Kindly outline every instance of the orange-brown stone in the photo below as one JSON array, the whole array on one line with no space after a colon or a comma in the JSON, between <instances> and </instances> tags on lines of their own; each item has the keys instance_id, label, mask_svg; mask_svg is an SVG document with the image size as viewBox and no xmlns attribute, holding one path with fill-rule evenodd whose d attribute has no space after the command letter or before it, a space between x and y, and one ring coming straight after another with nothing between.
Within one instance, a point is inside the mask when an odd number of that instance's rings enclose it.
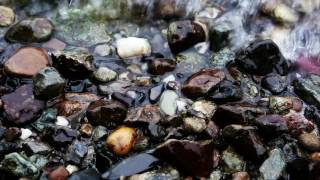
<instances>
[{"instance_id":1,"label":"orange-brown stone","mask_svg":"<svg viewBox=\"0 0 320 180\"><path fill-rule=\"evenodd\" d=\"M4 65L4 69L7 74L12 76L23 77L31 77L34 75L43 68L49 65L49 61L47 53L42 49L40 48L30 47L26 47L18 50L10 57L7 60Z\"/></svg>"}]
</instances>

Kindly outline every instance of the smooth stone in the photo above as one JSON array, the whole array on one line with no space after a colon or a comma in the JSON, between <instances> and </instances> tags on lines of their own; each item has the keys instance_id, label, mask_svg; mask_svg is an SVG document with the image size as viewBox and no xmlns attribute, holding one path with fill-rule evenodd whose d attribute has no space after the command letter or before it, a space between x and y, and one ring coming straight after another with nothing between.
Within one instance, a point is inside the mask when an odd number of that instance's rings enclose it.
<instances>
[{"instance_id":1,"label":"smooth stone","mask_svg":"<svg viewBox=\"0 0 320 180\"><path fill-rule=\"evenodd\" d=\"M49 48L49 49L61 51L65 49L66 48L66 44L60 40L55 38L50 39L47 43L46 41L42 46L44 48Z\"/></svg>"},{"instance_id":2,"label":"smooth stone","mask_svg":"<svg viewBox=\"0 0 320 180\"><path fill-rule=\"evenodd\" d=\"M113 100L106 100L100 99L102 100L95 101L91 103L90 104L87 109L87 117L89 121L90 122L94 125L102 125L107 126L113 124L118 124L120 123L126 118L127 114L127 107L121 103L117 101Z\"/></svg>"},{"instance_id":3,"label":"smooth stone","mask_svg":"<svg viewBox=\"0 0 320 180\"><path fill-rule=\"evenodd\" d=\"M40 98L49 99L54 97L58 95L64 91L64 89L66 82L61 76L55 68L51 67L47 67L45 68L40 70L33 78L33 87L35 96L39 97Z\"/></svg>"},{"instance_id":4,"label":"smooth stone","mask_svg":"<svg viewBox=\"0 0 320 180\"><path fill-rule=\"evenodd\" d=\"M112 94L116 92L121 93L126 93L133 84L129 81L119 80L117 81L111 82L106 85L99 85L99 92L104 95L107 95Z\"/></svg>"},{"instance_id":5,"label":"smooth stone","mask_svg":"<svg viewBox=\"0 0 320 180\"><path fill-rule=\"evenodd\" d=\"M319 108L320 106L320 76L313 74L308 74L307 76L302 78L298 78L294 83L294 90L300 98L310 105L313 105Z\"/></svg>"},{"instance_id":6,"label":"smooth stone","mask_svg":"<svg viewBox=\"0 0 320 180\"><path fill-rule=\"evenodd\" d=\"M298 138L299 142L303 147L312 152L315 152L320 151L320 140L318 136L316 134L312 133L302 133Z\"/></svg>"},{"instance_id":7,"label":"smooth stone","mask_svg":"<svg viewBox=\"0 0 320 180\"><path fill-rule=\"evenodd\" d=\"M96 80L98 80L98 81L106 83L111 81L115 79L116 79L117 75L117 73L116 72L112 70L107 67L99 67L93 74Z\"/></svg>"},{"instance_id":8,"label":"smooth stone","mask_svg":"<svg viewBox=\"0 0 320 180\"><path fill-rule=\"evenodd\" d=\"M68 127L69 126L69 122L65 117L61 116L57 116L57 118L55 124L58 126Z\"/></svg>"},{"instance_id":9,"label":"smooth stone","mask_svg":"<svg viewBox=\"0 0 320 180\"><path fill-rule=\"evenodd\" d=\"M158 164L159 159L154 156L150 154L145 153L141 153L141 154L134 155L129 157L122 160L118 163L114 165L104 173L102 175L102 179L118 179L122 176L129 176L143 172L150 169L156 165ZM138 166L136 165L139 164Z\"/></svg>"},{"instance_id":10,"label":"smooth stone","mask_svg":"<svg viewBox=\"0 0 320 180\"><path fill-rule=\"evenodd\" d=\"M112 51L110 46L106 44L100 44L102 45L97 45L94 50L94 54L101 56L108 56L111 52Z\"/></svg>"},{"instance_id":11,"label":"smooth stone","mask_svg":"<svg viewBox=\"0 0 320 180\"><path fill-rule=\"evenodd\" d=\"M119 56L123 59L124 59L137 56L143 56L150 55L151 53L151 46L147 39L134 37L130 37L126 38L118 39L116 42L117 52Z\"/></svg>"},{"instance_id":12,"label":"smooth stone","mask_svg":"<svg viewBox=\"0 0 320 180\"><path fill-rule=\"evenodd\" d=\"M282 149L273 149L270 153L270 154L269 158L265 160L259 169L260 173L262 174L262 178L267 179L278 179L282 176L281 175L285 169L286 165L285 155L284 154L281 150Z\"/></svg>"},{"instance_id":13,"label":"smooth stone","mask_svg":"<svg viewBox=\"0 0 320 180\"><path fill-rule=\"evenodd\" d=\"M16 89L13 93L2 96L1 98L4 104L4 111L7 117L8 121L17 125L25 124L29 123L33 120L41 115L41 111L45 108L45 103L46 102L35 99L33 95L32 85L28 84L30 85L24 85Z\"/></svg>"},{"instance_id":14,"label":"smooth stone","mask_svg":"<svg viewBox=\"0 0 320 180\"><path fill-rule=\"evenodd\" d=\"M27 158L16 152L8 154L7 154L1 162L0 167L0 169L2 169L15 175L19 177L26 177L35 178L39 175L39 171L37 167Z\"/></svg>"},{"instance_id":15,"label":"smooth stone","mask_svg":"<svg viewBox=\"0 0 320 180\"><path fill-rule=\"evenodd\" d=\"M21 43L25 44L39 42L43 42L49 40L53 32L54 28L52 24L48 19L42 18L30 18L32 19L27 19L19 21L19 22L14 25L6 32L5 37L6 40L12 43Z\"/></svg>"},{"instance_id":16,"label":"smooth stone","mask_svg":"<svg viewBox=\"0 0 320 180\"><path fill-rule=\"evenodd\" d=\"M127 117L125 121L130 122L143 122L155 124L161 121L162 116L161 118L160 108L156 105L151 105L149 104L144 106L135 108L131 108L128 113Z\"/></svg>"},{"instance_id":17,"label":"smooth stone","mask_svg":"<svg viewBox=\"0 0 320 180\"><path fill-rule=\"evenodd\" d=\"M162 93L159 104L160 110L160 111L166 115L171 116L175 115L176 114L177 106L177 99L179 98L178 94L174 91L170 90L167 90Z\"/></svg>"},{"instance_id":18,"label":"smooth stone","mask_svg":"<svg viewBox=\"0 0 320 180\"><path fill-rule=\"evenodd\" d=\"M13 10L11 8L3 6L0 6L0 26L5 27L10 25L14 23L15 19L15 14Z\"/></svg>"},{"instance_id":19,"label":"smooth stone","mask_svg":"<svg viewBox=\"0 0 320 180\"><path fill-rule=\"evenodd\" d=\"M225 77L225 73L222 71L218 69L204 69L190 76L184 83L181 90L183 94L189 98L194 99L205 95L211 88L215 86L222 81Z\"/></svg>"},{"instance_id":20,"label":"smooth stone","mask_svg":"<svg viewBox=\"0 0 320 180\"><path fill-rule=\"evenodd\" d=\"M53 66L65 77L67 77L73 79L83 79L87 78L91 74L93 70L93 66L92 64L94 57L85 49L78 48L76 49L60 51L54 51L51 55L53 63Z\"/></svg>"},{"instance_id":21,"label":"smooth stone","mask_svg":"<svg viewBox=\"0 0 320 180\"><path fill-rule=\"evenodd\" d=\"M20 49L19 49L15 52L8 58L4 64L4 71L10 76L27 77L31 77L38 73L39 71L49 65L49 59L47 54L44 50L40 48L30 47L25 47Z\"/></svg>"},{"instance_id":22,"label":"smooth stone","mask_svg":"<svg viewBox=\"0 0 320 180\"><path fill-rule=\"evenodd\" d=\"M157 58L148 62L148 72L153 75L162 75L166 73L166 72L170 72L174 70L176 66L176 62L175 61L170 59Z\"/></svg>"},{"instance_id":23,"label":"smooth stone","mask_svg":"<svg viewBox=\"0 0 320 180\"><path fill-rule=\"evenodd\" d=\"M159 99L164 89L164 87L161 83L161 85L156 86L150 89L149 92L149 99L151 103L156 103Z\"/></svg>"},{"instance_id":24,"label":"smooth stone","mask_svg":"<svg viewBox=\"0 0 320 180\"><path fill-rule=\"evenodd\" d=\"M21 129L21 134L20 138L21 140L25 140L29 138L32 134L32 131L28 129L22 128Z\"/></svg>"},{"instance_id":25,"label":"smooth stone","mask_svg":"<svg viewBox=\"0 0 320 180\"><path fill-rule=\"evenodd\" d=\"M216 103L220 103L223 104L223 103L239 101L242 99L243 95L243 93L239 85L236 85L236 84L232 82L227 80L223 80L218 84L210 89L207 94L207 96L208 98Z\"/></svg>"},{"instance_id":26,"label":"smooth stone","mask_svg":"<svg viewBox=\"0 0 320 180\"><path fill-rule=\"evenodd\" d=\"M200 133L206 129L207 125L206 126L206 121L204 119L195 117L188 117L183 119L183 125L186 130L190 132Z\"/></svg>"},{"instance_id":27,"label":"smooth stone","mask_svg":"<svg viewBox=\"0 0 320 180\"><path fill-rule=\"evenodd\" d=\"M176 54L187 49L200 42L202 42L206 40L206 33L203 25L198 22L194 22L187 20L183 20L185 21L179 21L173 22L169 25L167 35L169 46L171 50L174 54Z\"/></svg>"},{"instance_id":28,"label":"smooth stone","mask_svg":"<svg viewBox=\"0 0 320 180\"><path fill-rule=\"evenodd\" d=\"M156 147L155 151L153 154L160 159L168 162L176 167L180 171L187 175L205 177L209 176L213 169L213 141L209 140L205 141L198 141L200 142L194 141L182 140L170 139Z\"/></svg>"},{"instance_id":29,"label":"smooth stone","mask_svg":"<svg viewBox=\"0 0 320 180\"><path fill-rule=\"evenodd\" d=\"M123 126L118 129L117 129L109 135L106 141L106 147L107 147L112 150L112 151L118 155L125 155L129 153L133 148L136 142L137 138L137 134L136 129L128 127Z\"/></svg>"},{"instance_id":30,"label":"smooth stone","mask_svg":"<svg viewBox=\"0 0 320 180\"><path fill-rule=\"evenodd\" d=\"M248 47L237 52L235 61L237 65L249 73L257 75L266 75L273 72L277 73L281 75L286 75L289 70L289 63L283 56L278 46L271 40L257 40L250 43Z\"/></svg>"},{"instance_id":31,"label":"smooth stone","mask_svg":"<svg viewBox=\"0 0 320 180\"><path fill-rule=\"evenodd\" d=\"M211 119L215 112L217 108L217 106L212 102L204 100L198 100L200 101L195 101L192 105L192 110L196 112L196 116L201 117L199 118L204 118Z\"/></svg>"}]
</instances>

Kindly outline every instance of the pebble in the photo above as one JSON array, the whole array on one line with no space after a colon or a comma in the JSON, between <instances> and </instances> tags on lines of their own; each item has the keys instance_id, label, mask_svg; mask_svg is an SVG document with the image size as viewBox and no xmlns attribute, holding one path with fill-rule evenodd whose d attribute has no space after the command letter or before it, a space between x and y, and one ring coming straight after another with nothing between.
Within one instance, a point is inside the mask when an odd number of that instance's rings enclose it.
<instances>
[{"instance_id":1,"label":"pebble","mask_svg":"<svg viewBox=\"0 0 320 180\"><path fill-rule=\"evenodd\" d=\"M7 74L11 76L26 77L32 77L42 69L49 65L49 59L47 54L44 50L40 48L30 47L25 47L20 49L19 49L15 52L8 58L4 64L4 70Z\"/></svg>"},{"instance_id":2,"label":"pebble","mask_svg":"<svg viewBox=\"0 0 320 180\"><path fill-rule=\"evenodd\" d=\"M174 91L170 90L167 90L163 92L160 99L159 105L161 112L165 114L165 115L174 116L176 114L177 106L177 99L179 98L178 94Z\"/></svg>"},{"instance_id":3,"label":"pebble","mask_svg":"<svg viewBox=\"0 0 320 180\"><path fill-rule=\"evenodd\" d=\"M96 80L98 80L98 81L106 83L116 79L117 75L117 73L116 72L112 70L107 67L99 67L93 74Z\"/></svg>"},{"instance_id":4,"label":"pebble","mask_svg":"<svg viewBox=\"0 0 320 180\"><path fill-rule=\"evenodd\" d=\"M164 87L161 83L161 85L156 86L150 89L149 92L149 99L151 103L156 103L159 99L164 89Z\"/></svg>"},{"instance_id":5,"label":"pebble","mask_svg":"<svg viewBox=\"0 0 320 180\"><path fill-rule=\"evenodd\" d=\"M263 78L261 82L261 86L272 92L274 94L278 94L285 90L287 88L287 84L285 80L280 75L276 74L269 74Z\"/></svg>"},{"instance_id":6,"label":"pebble","mask_svg":"<svg viewBox=\"0 0 320 180\"><path fill-rule=\"evenodd\" d=\"M231 22L227 20L225 21L218 21L210 24L209 29L210 39L211 49L217 52L218 51L229 45L230 37L229 37L233 31L234 29L232 28L234 28Z\"/></svg>"},{"instance_id":7,"label":"pebble","mask_svg":"<svg viewBox=\"0 0 320 180\"><path fill-rule=\"evenodd\" d=\"M245 163L244 159L230 148L229 148L222 152L222 160L225 165L226 165L227 171L234 172L236 172L244 170L245 168L246 163Z\"/></svg>"},{"instance_id":8,"label":"pebble","mask_svg":"<svg viewBox=\"0 0 320 180\"><path fill-rule=\"evenodd\" d=\"M170 59L157 58L148 62L148 72L153 75L162 75L166 73L166 72L170 72L174 70L176 66L176 62L175 61Z\"/></svg>"},{"instance_id":9,"label":"pebble","mask_svg":"<svg viewBox=\"0 0 320 180\"><path fill-rule=\"evenodd\" d=\"M115 153L119 155L124 155L128 154L133 147L136 142L137 134L135 129L134 128L126 127L123 126L111 133L108 137L106 141L106 146L112 150Z\"/></svg>"},{"instance_id":10,"label":"pebble","mask_svg":"<svg viewBox=\"0 0 320 180\"><path fill-rule=\"evenodd\" d=\"M30 43L43 42L49 40L53 32L54 28L52 24L48 19L44 18L37 17L35 18L31 18L22 20L10 27L10 29L6 32L5 37L6 40L12 43L21 43L26 44Z\"/></svg>"},{"instance_id":11,"label":"pebble","mask_svg":"<svg viewBox=\"0 0 320 180\"><path fill-rule=\"evenodd\" d=\"M63 50L66 48L66 44L60 40L55 38L50 39L48 42L43 43L42 47L47 48L54 50L62 51Z\"/></svg>"},{"instance_id":12,"label":"pebble","mask_svg":"<svg viewBox=\"0 0 320 180\"><path fill-rule=\"evenodd\" d=\"M64 91L64 88L66 83L65 79L63 79L59 73L55 68L51 67L47 67L45 68L40 70L33 78L33 84L34 94L38 97L46 99L49 99L59 95L60 94Z\"/></svg>"},{"instance_id":13,"label":"pebble","mask_svg":"<svg viewBox=\"0 0 320 180\"><path fill-rule=\"evenodd\" d=\"M94 54L97 55L102 56L106 56L110 55L110 54L112 51L110 46L106 44L100 44L102 45L97 45L94 50Z\"/></svg>"},{"instance_id":14,"label":"pebble","mask_svg":"<svg viewBox=\"0 0 320 180\"><path fill-rule=\"evenodd\" d=\"M183 94L189 98L194 99L205 95L211 88L215 86L222 81L225 77L225 73L222 71L218 69L204 69L190 76L184 83L181 90Z\"/></svg>"},{"instance_id":15,"label":"pebble","mask_svg":"<svg viewBox=\"0 0 320 180\"><path fill-rule=\"evenodd\" d=\"M79 168L77 166L73 165L69 165L71 164L67 165L66 170L68 171L69 175L73 175L72 174L79 171Z\"/></svg>"},{"instance_id":16,"label":"pebble","mask_svg":"<svg viewBox=\"0 0 320 180\"><path fill-rule=\"evenodd\" d=\"M4 104L4 111L7 115L7 119L8 121L17 125L25 124L29 123L33 120L41 115L41 111L43 110L45 106L45 102L38 100L34 98L33 93L32 85L28 84L29 85L23 85L18 88L12 93L2 96L1 98Z\"/></svg>"},{"instance_id":17,"label":"pebble","mask_svg":"<svg viewBox=\"0 0 320 180\"><path fill-rule=\"evenodd\" d=\"M9 26L14 23L15 19L15 14L13 10L11 8L3 6L0 6L0 26L4 27Z\"/></svg>"},{"instance_id":18,"label":"pebble","mask_svg":"<svg viewBox=\"0 0 320 180\"><path fill-rule=\"evenodd\" d=\"M299 97L307 103L313 105L314 105L319 108L320 106L320 76L313 74L308 74L307 76L302 78L298 78L294 83L294 90Z\"/></svg>"},{"instance_id":19,"label":"pebble","mask_svg":"<svg viewBox=\"0 0 320 180\"><path fill-rule=\"evenodd\" d=\"M206 31L204 28L205 26L198 22L188 21L190 20L186 20L182 21L176 21L169 24L167 36L169 46L171 50L174 54L176 54L189 48L200 42L202 42L206 40Z\"/></svg>"},{"instance_id":20,"label":"pebble","mask_svg":"<svg viewBox=\"0 0 320 180\"><path fill-rule=\"evenodd\" d=\"M6 141L8 142L12 142L18 139L22 134L21 129L20 129L16 127L12 127L8 128L5 132L4 136Z\"/></svg>"},{"instance_id":21,"label":"pebble","mask_svg":"<svg viewBox=\"0 0 320 180\"><path fill-rule=\"evenodd\" d=\"M93 133L93 129L92 125L88 123L84 123L83 125L82 123L80 130L81 134L85 136L86 137L91 137L92 133Z\"/></svg>"},{"instance_id":22,"label":"pebble","mask_svg":"<svg viewBox=\"0 0 320 180\"><path fill-rule=\"evenodd\" d=\"M120 58L124 59L137 56L146 56L151 54L151 46L148 41L147 39L134 37L129 37L127 38L118 39L116 42L116 44L117 52L120 57Z\"/></svg>"},{"instance_id":23,"label":"pebble","mask_svg":"<svg viewBox=\"0 0 320 180\"><path fill-rule=\"evenodd\" d=\"M298 138L299 142L303 147L312 152L316 152L320 151L320 140L318 136L316 134L312 133L302 133Z\"/></svg>"},{"instance_id":24,"label":"pebble","mask_svg":"<svg viewBox=\"0 0 320 180\"><path fill-rule=\"evenodd\" d=\"M188 117L183 119L183 125L186 130L190 132L200 133L205 130L207 126L206 125L206 121L203 119L195 117Z\"/></svg>"},{"instance_id":25,"label":"pebble","mask_svg":"<svg viewBox=\"0 0 320 180\"><path fill-rule=\"evenodd\" d=\"M32 134L32 131L29 129L21 128L21 134L20 138L21 140L25 140L29 138Z\"/></svg>"},{"instance_id":26,"label":"pebble","mask_svg":"<svg viewBox=\"0 0 320 180\"><path fill-rule=\"evenodd\" d=\"M204 118L211 119L217 108L217 106L213 103L209 101L203 100L198 100L200 101L195 101L192 105L192 110L196 111L197 113L196 115L201 118Z\"/></svg>"},{"instance_id":27,"label":"pebble","mask_svg":"<svg viewBox=\"0 0 320 180\"><path fill-rule=\"evenodd\" d=\"M249 73L262 76L273 72L277 73L281 75L286 75L289 70L289 64L287 60L283 56L278 46L271 40L257 40L250 43L248 47L244 49L237 52L235 61L237 65Z\"/></svg>"},{"instance_id":28,"label":"pebble","mask_svg":"<svg viewBox=\"0 0 320 180\"><path fill-rule=\"evenodd\" d=\"M57 116L57 118L55 124L58 126L68 127L69 126L69 122L65 117L61 116Z\"/></svg>"},{"instance_id":29,"label":"pebble","mask_svg":"<svg viewBox=\"0 0 320 180\"><path fill-rule=\"evenodd\" d=\"M280 178L282 173L285 169L286 165L286 161L284 155L284 153L279 149L273 149L270 153L270 154L269 158L265 160L259 169L260 173L262 174L262 178L265 179L278 179Z\"/></svg>"},{"instance_id":30,"label":"pebble","mask_svg":"<svg viewBox=\"0 0 320 180\"><path fill-rule=\"evenodd\" d=\"M29 141L24 144L25 149L26 147L26 152L30 155L37 154L46 155L51 150L49 146L41 142Z\"/></svg>"}]
</instances>

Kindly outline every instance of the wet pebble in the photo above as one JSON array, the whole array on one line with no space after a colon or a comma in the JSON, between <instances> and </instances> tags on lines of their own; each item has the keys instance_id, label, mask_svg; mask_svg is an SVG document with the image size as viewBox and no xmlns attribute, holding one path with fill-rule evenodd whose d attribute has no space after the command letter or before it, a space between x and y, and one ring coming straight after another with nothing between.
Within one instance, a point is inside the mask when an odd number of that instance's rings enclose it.
<instances>
[{"instance_id":1,"label":"wet pebble","mask_svg":"<svg viewBox=\"0 0 320 180\"><path fill-rule=\"evenodd\" d=\"M313 105L314 105L319 108L320 106L320 89L319 91L320 85L320 76L313 74L308 74L306 77L297 79L294 83L294 88L295 92L299 95L299 97L307 103Z\"/></svg>"},{"instance_id":2,"label":"wet pebble","mask_svg":"<svg viewBox=\"0 0 320 180\"><path fill-rule=\"evenodd\" d=\"M151 103L156 103L159 99L164 89L163 85L162 84L157 86L156 86L150 89L149 92L149 99Z\"/></svg>"},{"instance_id":3,"label":"wet pebble","mask_svg":"<svg viewBox=\"0 0 320 180\"><path fill-rule=\"evenodd\" d=\"M316 134L312 133L302 133L298 138L299 142L303 147L312 152L320 151L320 140L318 136Z\"/></svg>"},{"instance_id":4,"label":"wet pebble","mask_svg":"<svg viewBox=\"0 0 320 180\"><path fill-rule=\"evenodd\" d=\"M102 125L106 126L114 124L118 124L120 123L126 118L127 114L127 107L121 103L117 101L111 100L106 100L100 99L102 100L95 101L91 103L88 107L87 112L87 117L92 124L97 125ZM108 117L107 119L104 117Z\"/></svg>"},{"instance_id":5,"label":"wet pebble","mask_svg":"<svg viewBox=\"0 0 320 180\"><path fill-rule=\"evenodd\" d=\"M178 94L174 91L170 90L167 90L163 92L160 99L159 105L161 112L165 114L165 115L172 116L176 114L177 106L177 99L179 98Z\"/></svg>"},{"instance_id":6,"label":"wet pebble","mask_svg":"<svg viewBox=\"0 0 320 180\"><path fill-rule=\"evenodd\" d=\"M44 50L40 48L30 47L26 47L19 49L16 51L9 57L8 58L4 64L4 70L7 74L11 76L26 77L31 77L33 76L43 68L44 68L49 65L49 59L47 54Z\"/></svg>"},{"instance_id":7,"label":"wet pebble","mask_svg":"<svg viewBox=\"0 0 320 180\"><path fill-rule=\"evenodd\" d=\"M241 89L240 86L232 82L227 80L223 80L218 84L210 89L207 94L208 98L217 103L224 103L236 101L240 101L242 98L243 94Z\"/></svg>"},{"instance_id":8,"label":"wet pebble","mask_svg":"<svg viewBox=\"0 0 320 180\"><path fill-rule=\"evenodd\" d=\"M219 83L225 78L225 74L223 71L216 69L204 69L189 77L184 83L181 90L185 96L189 98L194 99L205 95L211 88L215 86Z\"/></svg>"},{"instance_id":9,"label":"wet pebble","mask_svg":"<svg viewBox=\"0 0 320 180\"><path fill-rule=\"evenodd\" d=\"M17 89L12 93L2 96L2 100L4 104L4 112L6 113L7 119L9 122L18 125L29 123L36 118L40 116L42 109L44 109L45 103L42 101L35 99L33 95L32 85L23 85Z\"/></svg>"},{"instance_id":10,"label":"wet pebble","mask_svg":"<svg viewBox=\"0 0 320 180\"><path fill-rule=\"evenodd\" d=\"M280 51L278 46L271 40L257 40L252 42L248 47L243 50L239 51L236 56L236 62L238 66L242 68L246 71L253 74L260 75L265 75L270 73L275 72L281 75L287 74L289 69L289 65L287 61L283 56Z\"/></svg>"},{"instance_id":11,"label":"wet pebble","mask_svg":"<svg viewBox=\"0 0 320 180\"><path fill-rule=\"evenodd\" d=\"M235 152L230 148L229 148L222 152L222 157L221 159L224 164L225 164L226 168L226 170L232 172L236 172L244 170L246 164L243 158Z\"/></svg>"},{"instance_id":12,"label":"wet pebble","mask_svg":"<svg viewBox=\"0 0 320 180\"><path fill-rule=\"evenodd\" d=\"M176 62L170 59L157 58L148 62L148 71L150 74L157 75L162 75L166 73L166 72L170 72L174 70L176 66Z\"/></svg>"},{"instance_id":13,"label":"wet pebble","mask_svg":"<svg viewBox=\"0 0 320 180\"><path fill-rule=\"evenodd\" d=\"M156 105L146 105L144 106L135 108L131 108L128 113L128 115L126 119L126 121L131 122L143 122L155 124L159 122L160 121L162 117L161 116L159 107Z\"/></svg>"},{"instance_id":14,"label":"wet pebble","mask_svg":"<svg viewBox=\"0 0 320 180\"><path fill-rule=\"evenodd\" d=\"M29 155L38 154L44 155L48 154L48 153L51 149L48 145L41 142L29 141L24 144L25 149Z\"/></svg>"},{"instance_id":15,"label":"wet pebble","mask_svg":"<svg viewBox=\"0 0 320 180\"><path fill-rule=\"evenodd\" d=\"M286 166L286 162L284 154L281 150L282 149L273 149L270 153L269 158L265 160L259 169L260 172L262 176L262 178L267 179L279 179L284 171Z\"/></svg>"},{"instance_id":16,"label":"wet pebble","mask_svg":"<svg viewBox=\"0 0 320 180\"><path fill-rule=\"evenodd\" d=\"M117 75L117 73L116 72L112 70L107 67L99 67L93 74L96 80L98 80L98 81L106 83L111 81L115 79L116 79Z\"/></svg>"},{"instance_id":17,"label":"wet pebble","mask_svg":"<svg viewBox=\"0 0 320 180\"><path fill-rule=\"evenodd\" d=\"M61 116L57 116L57 118L55 124L58 126L68 127L69 126L69 122L65 117Z\"/></svg>"},{"instance_id":18,"label":"wet pebble","mask_svg":"<svg viewBox=\"0 0 320 180\"><path fill-rule=\"evenodd\" d=\"M32 135L32 131L29 129L21 128L21 134L19 138L22 140L26 140L27 139Z\"/></svg>"},{"instance_id":19,"label":"wet pebble","mask_svg":"<svg viewBox=\"0 0 320 180\"><path fill-rule=\"evenodd\" d=\"M51 180L67 180L67 179L69 175L69 173L64 166L60 166L54 170L49 174L48 179Z\"/></svg>"},{"instance_id":20,"label":"wet pebble","mask_svg":"<svg viewBox=\"0 0 320 180\"><path fill-rule=\"evenodd\" d=\"M100 180L101 178L100 179L100 174L96 169L92 168L87 168L89 169L85 169L75 173L67 179L70 180L89 180L87 179L94 180Z\"/></svg>"},{"instance_id":21,"label":"wet pebble","mask_svg":"<svg viewBox=\"0 0 320 180\"><path fill-rule=\"evenodd\" d=\"M136 56L143 56L150 55L151 51L151 46L147 39L134 37L130 37L126 38L118 39L116 42L116 46L118 55L123 59L124 59Z\"/></svg>"},{"instance_id":22,"label":"wet pebble","mask_svg":"<svg viewBox=\"0 0 320 180\"><path fill-rule=\"evenodd\" d=\"M288 132L289 130L286 120L282 116L278 115L264 115L259 117L254 120L255 125L257 125L262 132L269 136L276 136L280 134Z\"/></svg>"},{"instance_id":23,"label":"wet pebble","mask_svg":"<svg viewBox=\"0 0 320 180\"><path fill-rule=\"evenodd\" d=\"M82 161L87 154L88 150L87 145L82 142L76 141L75 140L73 144L69 146L68 153L67 151L66 158L67 162L68 162L75 165L81 165Z\"/></svg>"},{"instance_id":24,"label":"wet pebble","mask_svg":"<svg viewBox=\"0 0 320 180\"><path fill-rule=\"evenodd\" d=\"M7 41L14 43L22 43L26 44L28 43L43 42L49 40L53 32L54 28L52 24L48 19L44 18L37 18L39 17L35 18L25 19L20 21L14 25L6 32L5 37Z\"/></svg>"},{"instance_id":25,"label":"wet pebble","mask_svg":"<svg viewBox=\"0 0 320 180\"><path fill-rule=\"evenodd\" d=\"M38 97L46 99L49 99L54 97L58 95L63 92L66 82L61 76L55 68L51 67L47 67L45 68L40 70L33 78L33 84L34 94Z\"/></svg>"},{"instance_id":26,"label":"wet pebble","mask_svg":"<svg viewBox=\"0 0 320 180\"><path fill-rule=\"evenodd\" d=\"M136 142L137 134L135 129L134 128L126 127L120 127L120 128L111 133L108 137L106 141L106 147L110 148L113 152L119 155L124 155L128 154L133 147Z\"/></svg>"},{"instance_id":27,"label":"wet pebble","mask_svg":"<svg viewBox=\"0 0 320 180\"><path fill-rule=\"evenodd\" d=\"M200 133L206 129L207 125L206 126L206 121L203 119L195 117L188 117L183 119L183 125L186 131L197 133Z\"/></svg>"},{"instance_id":28,"label":"wet pebble","mask_svg":"<svg viewBox=\"0 0 320 180\"><path fill-rule=\"evenodd\" d=\"M202 42L206 40L206 33L203 25L198 22L194 22L187 20L183 20L185 21L179 21L173 22L169 25L168 30L167 37L169 45L170 48L173 53L178 53L187 49L200 42Z\"/></svg>"},{"instance_id":29,"label":"wet pebble","mask_svg":"<svg viewBox=\"0 0 320 180\"><path fill-rule=\"evenodd\" d=\"M15 15L14 11L10 8L5 6L0 6L0 26L5 27L10 25L14 23L15 19Z\"/></svg>"},{"instance_id":30,"label":"wet pebble","mask_svg":"<svg viewBox=\"0 0 320 180\"><path fill-rule=\"evenodd\" d=\"M209 29L210 39L211 49L215 50L213 51L218 51L225 47L229 45L230 38L229 37L230 35L233 31L232 23L229 21L217 21L219 22L214 22L210 24Z\"/></svg>"},{"instance_id":31,"label":"wet pebble","mask_svg":"<svg viewBox=\"0 0 320 180\"><path fill-rule=\"evenodd\" d=\"M59 148L60 147L64 147L72 143L75 138L76 140L77 134L78 133L74 130L66 128L58 128L57 130L56 128L52 134L49 134L49 138L48 143L52 144L54 146Z\"/></svg>"},{"instance_id":32,"label":"wet pebble","mask_svg":"<svg viewBox=\"0 0 320 180\"><path fill-rule=\"evenodd\" d=\"M195 101L192 105L192 110L196 112L196 116L201 117L199 118L204 118L211 119L217 108L217 106L212 102L204 100L198 100L200 101Z\"/></svg>"}]
</instances>

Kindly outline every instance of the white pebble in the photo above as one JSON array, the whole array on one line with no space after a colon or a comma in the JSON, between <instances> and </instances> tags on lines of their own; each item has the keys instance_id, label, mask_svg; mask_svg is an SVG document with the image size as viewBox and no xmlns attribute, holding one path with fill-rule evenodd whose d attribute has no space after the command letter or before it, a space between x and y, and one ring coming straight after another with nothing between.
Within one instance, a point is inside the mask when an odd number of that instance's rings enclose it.
<instances>
[{"instance_id":1,"label":"white pebble","mask_svg":"<svg viewBox=\"0 0 320 180\"><path fill-rule=\"evenodd\" d=\"M79 171L79 168L77 166L73 165L68 165L66 168L66 169L69 173L70 175L74 173L75 172Z\"/></svg>"},{"instance_id":2,"label":"white pebble","mask_svg":"<svg viewBox=\"0 0 320 180\"><path fill-rule=\"evenodd\" d=\"M58 116L55 124L59 126L61 126L68 127L69 123L69 122L66 118L62 116Z\"/></svg>"},{"instance_id":3,"label":"white pebble","mask_svg":"<svg viewBox=\"0 0 320 180\"><path fill-rule=\"evenodd\" d=\"M131 37L127 37L129 38L123 38L116 41L117 52L120 57L123 58L127 58L136 56L140 56L147 55L151 54L151 46L147 39L141 38Z\"/></svg>"},{"instance_id":4,"label":"white pebble","mask_svg":"<svg viewBox=\"0 0 320 180\"><path fill-rule=\"evenodd\" d=\"M29 138L32 134L32 131L28 129L21 128L21 134L20 138L21 140L25 140Z\"/></svg>"},{"instance_id":5,"label":"white pebble","mask_svg":"<svg viewBox=\"0 0 320 180\"><path fill-rule=\"evenodd\" d=\"M162 82L164 82L166 84L171 81L175 81L175 76L171 74L171 75L168 76L163 79Z\"/></svg>"}]
</instances>

